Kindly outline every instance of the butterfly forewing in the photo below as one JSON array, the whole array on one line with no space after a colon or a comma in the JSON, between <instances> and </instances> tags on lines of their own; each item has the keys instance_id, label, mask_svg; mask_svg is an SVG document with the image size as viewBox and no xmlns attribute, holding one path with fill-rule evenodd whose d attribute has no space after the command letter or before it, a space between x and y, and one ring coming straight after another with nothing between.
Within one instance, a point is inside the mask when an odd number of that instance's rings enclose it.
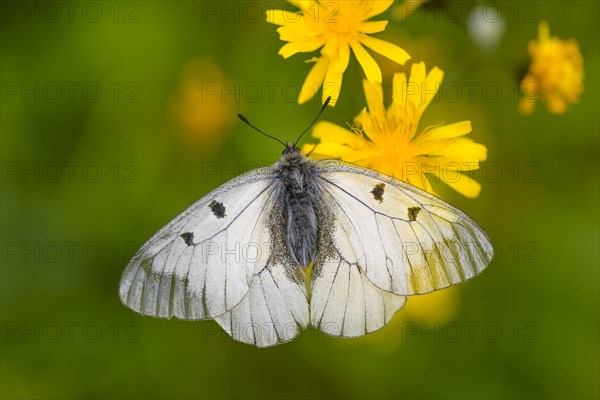
<instances>
[{"instance_id":1,"label":"butterfly forewing","mask_svg":"<svg viewBox=\"0 0 600 400\"><path fill-rule=\"evenodd\" d=\"M205 319L224 314L238 304L247 294L257 265L264 265L269 256L268 211L272 206L274 186L273 177L269 169L258 169L231 181L199 200L154 235L134 256L125 269L120 284L120 296L123 303L141 314L164 318L176 317L182 319Z\"/></svg>"},{"instance_id":2,"label":"butterfly forewing","mask_svg":"<svg viewBox=\"0 0 600 400\"><path fill-rule=\"evenodd\" d=\"M471 278L483 270L493 258L492 245L482 229L469 217L459 210L438 198L403 182L367 169L335 161L318 162L325 196L329 196L336 222L341 228L337 230L336 241L345 236L355 251L341 251L341 257L356 263L370 281L380 289L400 295L421 294L444 288Z\"/></svg>"}]
</instances>

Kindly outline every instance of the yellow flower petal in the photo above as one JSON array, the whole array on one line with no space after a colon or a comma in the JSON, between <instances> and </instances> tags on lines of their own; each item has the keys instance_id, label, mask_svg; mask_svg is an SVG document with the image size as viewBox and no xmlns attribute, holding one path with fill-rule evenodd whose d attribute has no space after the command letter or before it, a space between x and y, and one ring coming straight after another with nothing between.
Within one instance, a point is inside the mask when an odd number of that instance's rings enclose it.
<instances>
[{"instance_id":1,"label":"yellow flower petal","mask_svg":"<svg viewBox=\"0 0 600 400\"><path fill-rule=\"evenodd\" d=\"M518 105L519 111L523 114L527 115L532 113L535 109L535 103L531 102L523 101L523 99L521 99Z\"/></svg>"},{"instance_id":2,"label":"yellow flower petal","mask_svg":"<svg viewBox=\"0 0 600 400\"><path fill-rule=\"evenodd\" d=\"M487 160L487 149L484 145L470 141L472 140L462 139L450 144L444 148L443 155L450 158L455 157L468 157L475 158L481 161Z\"/></svg>"},{"instance_id":3,"label":"yellow flower petal","mask_svg":"<svg viewBox=\"0 0 600 400\"><path fill-rule=\"evenodd\" d=\"M444 74L439 68L435 67L426 75L425 65L423 61L412 65L411 70L410 79L407 85L406 92L406 104L414 104L415 116L418 120L426 108L438 91Z\"/></svg>"},{"instance_id":4,"label":"yellow flower petal","mask_svg":"<svg viewBox=\"0 0 600 400\"><path fill-rule=\"evenodd\" d=\"M339 50L340 44L340 39L337 35L333 37L329 38L326 42L322 50L321 49L321 54L326 55L332 58L336 56Z\"/></svg>"},{"instance_id":5,"label":"yellow flower petal","mask_svg":"<svg viewBox=\"0 0 600 400\"><path fill-rule=\"evenodd\" d=\"M317 61L310 71L307 77L304 82L299 94L298 99L298 103L302 104L314 97L318 91L325 77L326 72L329 65L329 57L323 56Z\"/></svg>"},{"instance_id":6,"label":"yellow flower petal","mask_svg":"<svg viewBox=\"0 0 600 400\"><path fill-rule=\"evenodd\" d=\"M324 81L323 85L322 96L322 102L324 103L327 97L331 97L329 104L329 106L334 107L337 103L341 89L343 73L338 72L333 69L330 64L327 70Z\"/></svg>"},{"instance_id":7,"label":"yellow flower petal","mask_svg":"<svg viewBox=\"0 0 600 400\"><path fill-rule=\"evenodd\" d=\"M455 171L473 171L480 168L480 160L476 158L458 157L454 158L444 157L430 157L425 156L423 157L415 157L418 163L424 166L425 171L432 171L436 169L442 171L446 170Z\"/></svg>"},{"instance_id":8,"label":"yellow flower petal","mask_svg":"<svg viewBox=\"0 0 600 400\"><path fill-rule=\"evenodd\" d=\"M480 194L481 190L481 184L468 176L460 173L452 174L454 176L448 176L451 174L441 173L435 173L436 176L453 189L463 195L469 198L475 198Z\"/></svg>"},{"instance_id":9,"label":"yellow flower petal","mask_svg":"<svg viewBox=\"0 0 600 400\"><path fill-rule=\"evenodd\" d=\"M546 101L548 108L549 111L554 114L561 114L565 112L567 108L567 104L565 100L564 100L558 96L550 96Z\"/></svg>"},{"instance_id":10,"label":"yellow flower petal","mask_svg":"<svg viewBox=\"0 0 600 400\"><path fill-rule=\"evenodd\" d=\"M367 104L369 114L374 115L382 115L385 111L383 103L383 91L381 83L373 83L367 80L363 80L363 87Z\"/></svg>"},{"instance_id":11,"label":"yellow flower petal","mask_svg":"<svg viewBox=\"0 0 600 400\"><path fill-rule=\"evenodd\" d=\"M444 72L440 69L434 66L427 75L424 83L422 87L422 94L421 92L422 102L421 107L417 110L419 119L438 91L444 76Z\"/></svg>"},{"instance_id":12,"label":"yellow flower petal","mask_svg":"<svg viewBox=\"0 0 600 400\"><path fill-rule=\"evenodd\" d=\"M365 107L354 119L354 123L357 128L365 127L364 126L365 123L368 123L369 115L367 108Z\"/></svg>"},{"instance_id":13,"label":"yellow flower petal","mask_svg":"<svg viewBox=\"0 0 600 400\"><path fill-rule=\"evenodd\" d=\"M362 150L352 150L342 157L347 162L360 164L361 162L374 157L378 157L378 153L376 150L367 148Z\"/></svg>"},{"instance_id":14,"label":"yellow flower petal","mask_svg":"<svg viewBox=\"0 0 600 400\"><path fill-rule=\"evenodd\" d=\"M332 68L335 72L343 74L348 66L350 55L350 47L346 44L342 44L338 46L337 53L332 59L331 63L330 68Z\"/></svg>"},{"instance_id":15,"label":"yellow flower petal","mask_svg":"<svg viewBox=\"0 0 600 400\"><path fill-rule=\"evenodd\" d=\"M289 25L294 23L298 23L299 18L297 13L292 12L288 10L272 9L274 10L266 10L266 21L273 24L285 26L285 25Z\"/></svg>"},{"instance_id":16,"label":"yellow flower petal","mask_svg":"<svg viewBox=\"0 0 600 400\"><path fill-rule=\"evenodd\" d=\"M364 48L359 42L353 42L350 44L353 51L367 78L370 82L377 83L381 83L382 79L382 74L380 69L378 65L373 58Z\"/></svg>"},{"instance_id":17,"label":"yellow flower petal","mask_svg":"<svg viewBox=\"0 0 600 400\"><path fill-rule=\"evenodd\" d=\"M354 148L360 147L365 142L360 136L338 125L325 121L321 121L316 124L313 129L312 134L313 137L321 139L321 141L335 141L342 144L350 146Z\"/></svg>"},{"instance_id":18,"label":"yellow flower petal","mask_svg":"<svg viewBox=\"0 0 600 400\"><path fill-rule=\"evenodd\" d=\"M540 42L544 41L548 41L550 38L550 29L548 23L545 21L540 21L540 23L538 29L538 38Z\"/></svg>"},{"instance_id":19,"label":"yellow flower petal","mask_svg":"<svg viewBox=\"0 0 600 400\"><path fill-rule=\"evenodd\" d=\"M383 40L367 36L360 37L360 42L374 51L384 56L397 63L402 65L411 58L407 52L401 48L393 44Z\"/></svg>"},{"instance_id":20,"label":"yellow flower petal","mask_svg":"<svg viewBox=\"0 0 600 400\"><path fill-rule=\"evenodd\" d=\"M369 21L361 24L359 28L359 31L364 33L367 34L377 33L383 31L386 27L388 23L388 21Z\"/></svg>"},{"instance_id":21,"label":"yellow flower petal","mask_svg":"<svg viewBox=\"0 0 600 400\"><path fill-rule=\"evenodd\" d=\"M407 99L406 94L407 84L406 75L403 73L395 73L393 77L393 93L392 100L395 105L400 105L406 103Z\"/></svg>"},{"instance_id":22,"label":"yellow flower petal","mask_svg":"<svg viewBox=\"0 0 600 400\"><path fill-rule=\"evenodd\" d=\"M322 46L322 40L318 39L311 40L307 40L302 42L288 42L279 50L279 54L285 58L288 58L293 55L300 52L306 52L313 51L317 49Z\"/></svg>"},{"instance_id":23,"label":"yellow flower petal","mask_svg":"<svg viewBox=\"0 0 600 400\"><path fill-rule=\"evenodd\" d=\"M304 41L317 38L321 38L325 43L325 39L315 32L310 31L305 28L304 17L298 22L298 23L277 28L277 31L281 40L291 42L300 41Z\"/></svg>"},{"instance_id":24,"label":"yellow flower petal","mask_svg":"<svg viewBox=\"0 0 600 400\"><path fill-rule=\"evenodd\" d=\"M400 178L401 177L395 176L400 179L412 185L421 189L425 190L430 193L434 193L429 182L425 175L419 171L415 173L405 174L405 176ZM410 169L406 168L404 170L412 171Z\"/></svg>"},{"instance_id":25,"label":"yellow flower petal","mask_svg":"<svg viewBox=\"0 0 600 400\"><path fill-rule=\"evenodd\" d=\"M433 140L447 139L461 136L465 135L471 132L472 128L471 121L463 121L455 123L432 128L423 133L419 134L419 140L422 142Z\"/></svg>"},{"instance_id":26,"label":"yellow flower petal","mask_svg":"<svg viewBox=\"0 0 600 400\"><path fill-rule=\"evenodd\" d=\"M407 84L405 96L405 102L407 106L412 104L415 109L419 108L424 99L422 99L422 89L424 85L426 76L425 67L424 61L417 63L413 63L411 67L410 77Z\"/></svg>"},{"instance_id":27,"label":"yellow flower petal","mask_svg":"<svg viewBox=\"0 0 600 400\"><path fill-rule=\"evenodd\" d=\"M333 158L342 158L352 150L348 147L338 143L326 142L322 142L317 145L314 154L318 154L326 157Z\"/></svg>"},{"instance_id":28,"label":"yellow flower petal","mask_svg":"<svg viewBox=\"0 0 600 400\"><path fill-rule=\"evenodd\" d=\"M410 72L409 83L416 84L419 88L421 84L425 82L426 74L426 68L425 63L422 61L417 63L416 62L411 65L411 70Z\"/></svg>"},{"instance_id":29,"label":"yellow flower petal","mask_svg":"<svg viewBox=\"0 0 600 400\"><path fill-rule=\"evenodd\" d=\"M472 171L476 170L480 168L480 159L474 158L458 157L453 159L451 158L441 158L438 160L439 164L439 168L442 170L459 171Z\"/></svg>"}]
</instances>

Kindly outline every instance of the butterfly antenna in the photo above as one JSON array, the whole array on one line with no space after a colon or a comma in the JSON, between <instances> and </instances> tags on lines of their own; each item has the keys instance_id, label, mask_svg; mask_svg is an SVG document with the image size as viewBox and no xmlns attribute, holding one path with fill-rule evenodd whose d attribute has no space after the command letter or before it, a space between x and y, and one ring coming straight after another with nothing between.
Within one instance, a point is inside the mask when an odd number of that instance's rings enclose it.
<instances>
[{"instance_id":1,"label":"butterfly antenna","mask_svg":"<svg viewBox=\"0 0 600 400\"><path fill-rule=\"evenodd\" d=\"M312 149L311 149L309 153L306 154L307 157L311 155L316 149L319 143L316 143Z\"/></svg>"},{"instance_id":2,"label":"butterfly antenna","mask_svg":"<svg viewBox=\"0 0 600 400\"><path fill-rule=\"evenodd\" d=\"M260 133L280 143L285 147L287 147L285 143L279 139L266 133L258 128L248 121L249 120L240 113L236 115L245 123Z\"/></svg>"},{"instance_id":3,"label":"butterfly antenna","mask_svg":"<svg viewBox=\"0 0 600 400\"><path fill-rule=\"evenodd\" d=\"M321 109L315 118L311 123L300 135L294 144L294 148L297 144L304 134L309 130L310 130L320 117L325 110L329 103L331 99L331 96L328 96L325 101Z\"/></svg>"}]
</instances>

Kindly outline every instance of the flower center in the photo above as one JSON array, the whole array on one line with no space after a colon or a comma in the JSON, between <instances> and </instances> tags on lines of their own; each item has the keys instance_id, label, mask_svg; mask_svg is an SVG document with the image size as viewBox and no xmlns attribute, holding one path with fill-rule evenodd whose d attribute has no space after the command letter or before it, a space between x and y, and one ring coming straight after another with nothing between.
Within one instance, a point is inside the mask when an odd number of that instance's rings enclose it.
<instances>
[{"instance_id":1,"label":"flower center","mask_svg":"<svg viewBox=\"0 0 600 400\"><path fill-rule=\"evenodd\" d=\"M404 178L404 175L407 170L414 170L419 167L415 164L414 167L409 167L409 163L417 163L414 159L414 145L402 134L389 134L378 135L373 142L374 147L379 154L379 168L383 168L382 172Z\"/></svg>"},{"instance_id":2,"label":"flower center","mask_svg":"<svg viewBox=\"0 0 600 400\"><path fill-rule=\"evenodd\" d=\"M353 41L358 33L359 27L364 20L364 4L361 2L350 1L346 3L338 3L337 8L334 8L330 2L328 6L321 9L321 15L318 16L322 22L324 27L332 34L337 36L346 41Z\"/></svg>"}]
</instances>

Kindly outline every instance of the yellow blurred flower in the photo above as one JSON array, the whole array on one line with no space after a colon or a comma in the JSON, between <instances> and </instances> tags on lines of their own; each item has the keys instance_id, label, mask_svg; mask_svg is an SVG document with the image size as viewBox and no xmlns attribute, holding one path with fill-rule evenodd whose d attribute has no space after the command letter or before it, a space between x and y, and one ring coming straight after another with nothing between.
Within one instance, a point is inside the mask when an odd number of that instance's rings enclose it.
<instances>
[{"instance_id":1,"label":"yellow blurred flower","mask_svg":"<svg viewBox=\"0 0 600 400\"><path fill-rule=\"evenodd\" d=\"M521 91L524 95L519 104L521 112L528 114L534 111L536 101L540 100L546 103L548 109L551 113L560 114L565 112L568 105L578 101L583 91L583 80L584 76L583 59L576 40L572 39L566 41L550 36L550 30L547 22L541 21L539 27L538 38L530 41L528 47L529 54L532 60L527 74L520 84Z\"/></svg>"},{"instance_id":2,"label":"yellow blurred flower","mask_svg":"<svg viewBox=\"0 0 600 400\"><path fill-rule=\"evenodd\" d=\"M383 80L379 66L363 45L399 64L404 64L410 57L407 52L395 45L367 35L384 31L388 21L366 21L372 17L382 13L392 5L393 0L335 0L327 1L305 0L289 0L301 10L296 13L285 10L267 10L267 21L280 26L277 30L281 40L288 42L280 49L279 54L286 58L301 52L311 52L321 48L321 57L309 60L315 63L309 73L299 93L298 102L302 104L311 99L323 84L322 102L331 95L331 107L336 104L341 87L343 74L348 66L351 49L360 64L368 80L374 83L379 83Z\"/></svg>"},{"instance_id":3,"label":"yellow blurred flower","mask_svg":"<svg viewBox=\"0 0 600 400\"><path fill-rule=\"evenodd\" d=\"M397 178L434 194L428 176L432 175L465 196L473 198L480 194L481 184L461 172L472 171L479 168L479 163L487 158L487 148L463 136L471 132L471 121L465 121L444 125L432 126L419 130L419 121L423 113L436 94L443 79L443 72L435 66L427 75L424 62L412 65L409 81L404 73L395 74L393 80L393 98L391 106L386 110L383 104L383 93L381 84L373 84L365 80L364 89L368 106L355 119L356 125L349 130L328 122L320 122L313 128L313 136L320 139L313 154L313 158L339 158L348 162L365 166ZM307 153L314 145L307 144L303 149Z\"/></svg>"},{"instance_id":4,"label":"yellow blurred flower","mask_svg":"<svg viewBox=\"0 0 600 400\"><path fill-rule=\"evenodd\" d=\"M200 146L211 151L223 144L231 132L235 118L235 106L223 94L222 88L231 86L223 71L213 60L197 57L188 61L182 68L177 89L173 93L170 103L170 112L186 145Z\"/></svg>"},{"instance_id":5,"label":"yellow blurred flower","mask_svg":"<svg viewBox=\"0 0 600 400\"><path fill-rule=\"evenodd\" d=\"M406 305L401 314L405 320L412 321L422 321L431 324L438 322L443 323L451 321L456 315L460 307L459 287L452 287L442 290L440 290L423 295L412 296L408 298Z\"/></svg>"},{"instance_id":6,"label":"yellow blurred flower","mask_svg":"<svg viewBox=\"0 0 600 400\"><path fill-rule=\"evenodd\" d=\"M396 350L400 345L406 342L434 342L445 341L449 339L444 336L444 329L450 324L457 325L451 321L456 317L461 307L461 299L458 286L422 295L408 297L406 305L401 312L396 313L388 325L377 331L357 339L348 340L344 342L347 346L355 347L365 345L384 353Z\"/></svg>"}]
</instances>

